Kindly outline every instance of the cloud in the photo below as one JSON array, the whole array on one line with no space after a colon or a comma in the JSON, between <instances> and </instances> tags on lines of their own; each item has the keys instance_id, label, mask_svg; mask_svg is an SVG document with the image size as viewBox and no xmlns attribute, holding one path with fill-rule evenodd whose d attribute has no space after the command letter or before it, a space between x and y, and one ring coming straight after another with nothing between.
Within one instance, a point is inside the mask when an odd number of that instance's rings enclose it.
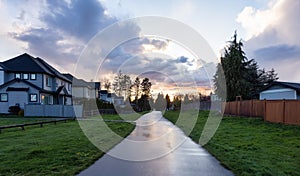
<instances>
[{"instance_id":1,"label":"cloud","mask_svg":"<svg viewBox=\"0 0 300 176\"><path fill-rule=\"evenodd\" d=\"M56 0L47 0L47 6L49 10L42 14L40 18L43 22L47 24L47 27L52 28L59 30L68 35L75 36L84 40L85 41L89 40L100 30L117 21L117 19L113 17L106 15L106 10L99 1L95 0L84 0L86 1L79 0L75 0L68 3L66 1Z\"/></svg>"},{"instance_id":2,"label":"cloud","mask_svg":"<svg viewBox=\"0 0 300 176\"><path fill-rule=\"evenodd\" d=\"M168 41L167 40L157 39L153 39L146 37L145 37L141 40L141 44L150 45L152 45L155 49L160 50L162 50L166 48L168 44Z\"/></svg>"},{"instance_id":3,"label":"cloud","mask_svg":"<svg viewBox=\"0 0 300 176\"><path fill-rule=\"evenodd\" d=\"M267 9L256 9L253 7L246 7L239 15L237 19L245 29L249 38L245 43L245 49L248 57L256 59L261 67L265 67L268 69L274 68L279 74L280 80L287 81L295 81L299 82L300 78L300 73L299 69L295 69L296 67L300 67L299 57L300 59L300 32L299 34L300 25L299 21L300 17L300 1L290 0L271 0Z\"/></svg>"},{"instance_id":4,"label":"cloud","mask_svg":"<svg viewBox=\"0 0 300 176\"><path fill-rule=\"evenodd\" d=\"M277 9L274 9L277 7L271 7L271 9L262 10L258 9L253 8L255 7L251 7L247 6L249 7L245 7L241 13L238 16L236 20L236 21L242 25L242 27L246 29L247 36L246 39L256 36L265 30L266 28L267 27L275 21L277 17L276 13ZM271 6L271 3L268 5Z\"/></svg>"},{"instance_id":5,"label":"cloud","mask_svg":"<svg viewBox=\"0 0 300 176\"><path fill-rule=\"evenodd\" d=\"M279 60L283 60L291 58L299 57L300 55L300 49L299 47L294 45L295 46L288 45L282 44L284 45L278 45L262 48L258 49L254 51L254 55L259 56L265 59L266 60L270 60L274 61Z\"/></svg>"},{"instance_id":6,"label":"cloud","mask_svg":"<svg viewBox=\"0 0 300 176\"><path fill-rule=\"evenodd\" d=\"M118 20L105 14L105 9L99 1L95 0L88 0L84 1L76 0L71 1L49 0L40 8L42 9L38 16L39 24L32 25L21 30L10 32L10 36L27 44L27 50L32 54L43 58L52 63L59 65L75 64L80 53L86 44L97 32L116 21ZM16 19L24 19L25 13L31 13L23 9L20 14Z\"/></svg>"},{"instance_id":7,"label":"cloud","mask_svg":"<svg viewBox=\"0 0 300 176\"><path fill-rule=\"evenodd\" d=\"M99 80L115 73L120 70L127 74L136 75L147 73L151 76L153 82L163 85L178 83L185 86L190 86L194 83L200 86L208 84L208 79L205 71L194 58L187 57L184 53L179 57L167 55L164 51L168 48L170 41L165 39L150 37L133 38L127 41L119 41L120 38L128 39L128 36L140 36L141 29L135 23L119 23L110 31L106 31L108 35L104 35L99 41L91 42L87 48L90 49L84 57L86 59L76 66L77 72L79 78ZM37 18L38 22L30 25L26 24L23 28L10 32L10 36L19 41L26 43L27 50L34 56L40 57L53 64L64 67L70 67L75 65L79 56L89 40L98 32L119 19L106 14L106 10L98 0L94 0L82 1L78 0L68 1L62 1L50 0L41 5ZM28 19L30 13L25 9L20 11L15 18L20 21ZM105 57L103 64L96 59ZM95 74L101 65L98 75ZM88 56L100 56L98 58ZM117 43L119 46L112 46ZM99 79L94 77L99 75ZM112 33L117 35L111 36Z\"/></svg>"}]
</instances>

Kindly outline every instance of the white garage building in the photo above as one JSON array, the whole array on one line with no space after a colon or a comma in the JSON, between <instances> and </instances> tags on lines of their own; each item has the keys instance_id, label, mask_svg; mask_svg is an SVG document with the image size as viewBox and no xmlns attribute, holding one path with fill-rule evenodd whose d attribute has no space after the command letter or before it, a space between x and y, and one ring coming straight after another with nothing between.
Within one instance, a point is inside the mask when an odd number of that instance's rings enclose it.
<instances>
[{"instance_id":1,"label":"white garage building","mask_svg":"<svg viewBox=\"0 0 300 176\"><path fill-rule=\"evenodd\" d=\"M266 99L267 100L280 100L284 99L289 100L295 100L300 99L300 83L282 82L274 81L276 82L274 82L265 88L260 92L259 99L262 100Z\"/></svg>"}]
</instances>

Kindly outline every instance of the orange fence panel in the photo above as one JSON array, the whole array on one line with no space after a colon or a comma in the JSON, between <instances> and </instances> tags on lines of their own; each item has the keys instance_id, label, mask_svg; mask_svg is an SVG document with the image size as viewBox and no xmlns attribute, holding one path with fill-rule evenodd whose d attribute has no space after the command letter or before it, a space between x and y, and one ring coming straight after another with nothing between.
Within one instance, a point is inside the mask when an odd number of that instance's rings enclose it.
<instances>
[{"instance_id":1,"label":"orange fence panel","mask_svg":"<svg viewBox=\"0 0 300 176\"><path fill-rule=\"evenodd\" d=\"M300 101L285 101L285 108L284 121L282 122L289 124L300 124Z\"/></svg>"},{"instance_id":2,"label":"orange fence panel","mask_svg":"<svg viewBox=\"0 0 300 176\"><path fill-rule=\"evenodd\" d=\"M266 104L266 109L265 120L270 122L274 122L278 123L283 122L284 112L284 101L277 101L271 100L273 101L267 101Z\"/></svg>"}]
</instances>

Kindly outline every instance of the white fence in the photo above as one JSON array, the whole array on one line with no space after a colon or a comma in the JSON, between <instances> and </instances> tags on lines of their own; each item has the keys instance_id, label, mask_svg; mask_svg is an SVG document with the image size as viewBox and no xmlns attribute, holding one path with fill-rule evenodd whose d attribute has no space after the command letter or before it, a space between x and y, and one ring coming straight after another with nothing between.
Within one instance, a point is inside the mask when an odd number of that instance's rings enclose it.
<instances>
[{"instance_id":1,"label":"white fence","mask_svg":"<svg viewBox=\"0 0 300 176\"><path fill-rule=\"evenodd\" d=\"M83 106L81 105L34 105L26 104L24 107L24 116L33 116L52 117L82 117L83 110Z\"/></svg>"}]
</instances>

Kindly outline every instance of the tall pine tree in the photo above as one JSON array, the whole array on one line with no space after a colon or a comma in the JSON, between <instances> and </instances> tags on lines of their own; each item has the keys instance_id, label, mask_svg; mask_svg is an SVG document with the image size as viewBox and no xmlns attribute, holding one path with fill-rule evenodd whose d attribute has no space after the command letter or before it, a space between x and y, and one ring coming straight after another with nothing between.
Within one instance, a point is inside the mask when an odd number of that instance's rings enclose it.
<instances>
[{"instance_id":1,"label":"tall pine tree","mask_svg":"<svg viewBox=\"0 0 300 176\"><path fill-rule=\"evenodd\" d=\"M242 48L243 46L243 42L237 40L237 36L236 31L231 42L230 41L228 46L224 48L224 53L221 58L221 62L217 66L217 70L214 76L214 81L215 91L218 96L224 100L231 101L235 100L238 95L245 99L257 98L256 96L261 88L265 86L278 79L277 75L273 69L267 72L263 69L259 70L258 64L256 63L254 59L248 60Z\"/></svg>"}]
</instances>

